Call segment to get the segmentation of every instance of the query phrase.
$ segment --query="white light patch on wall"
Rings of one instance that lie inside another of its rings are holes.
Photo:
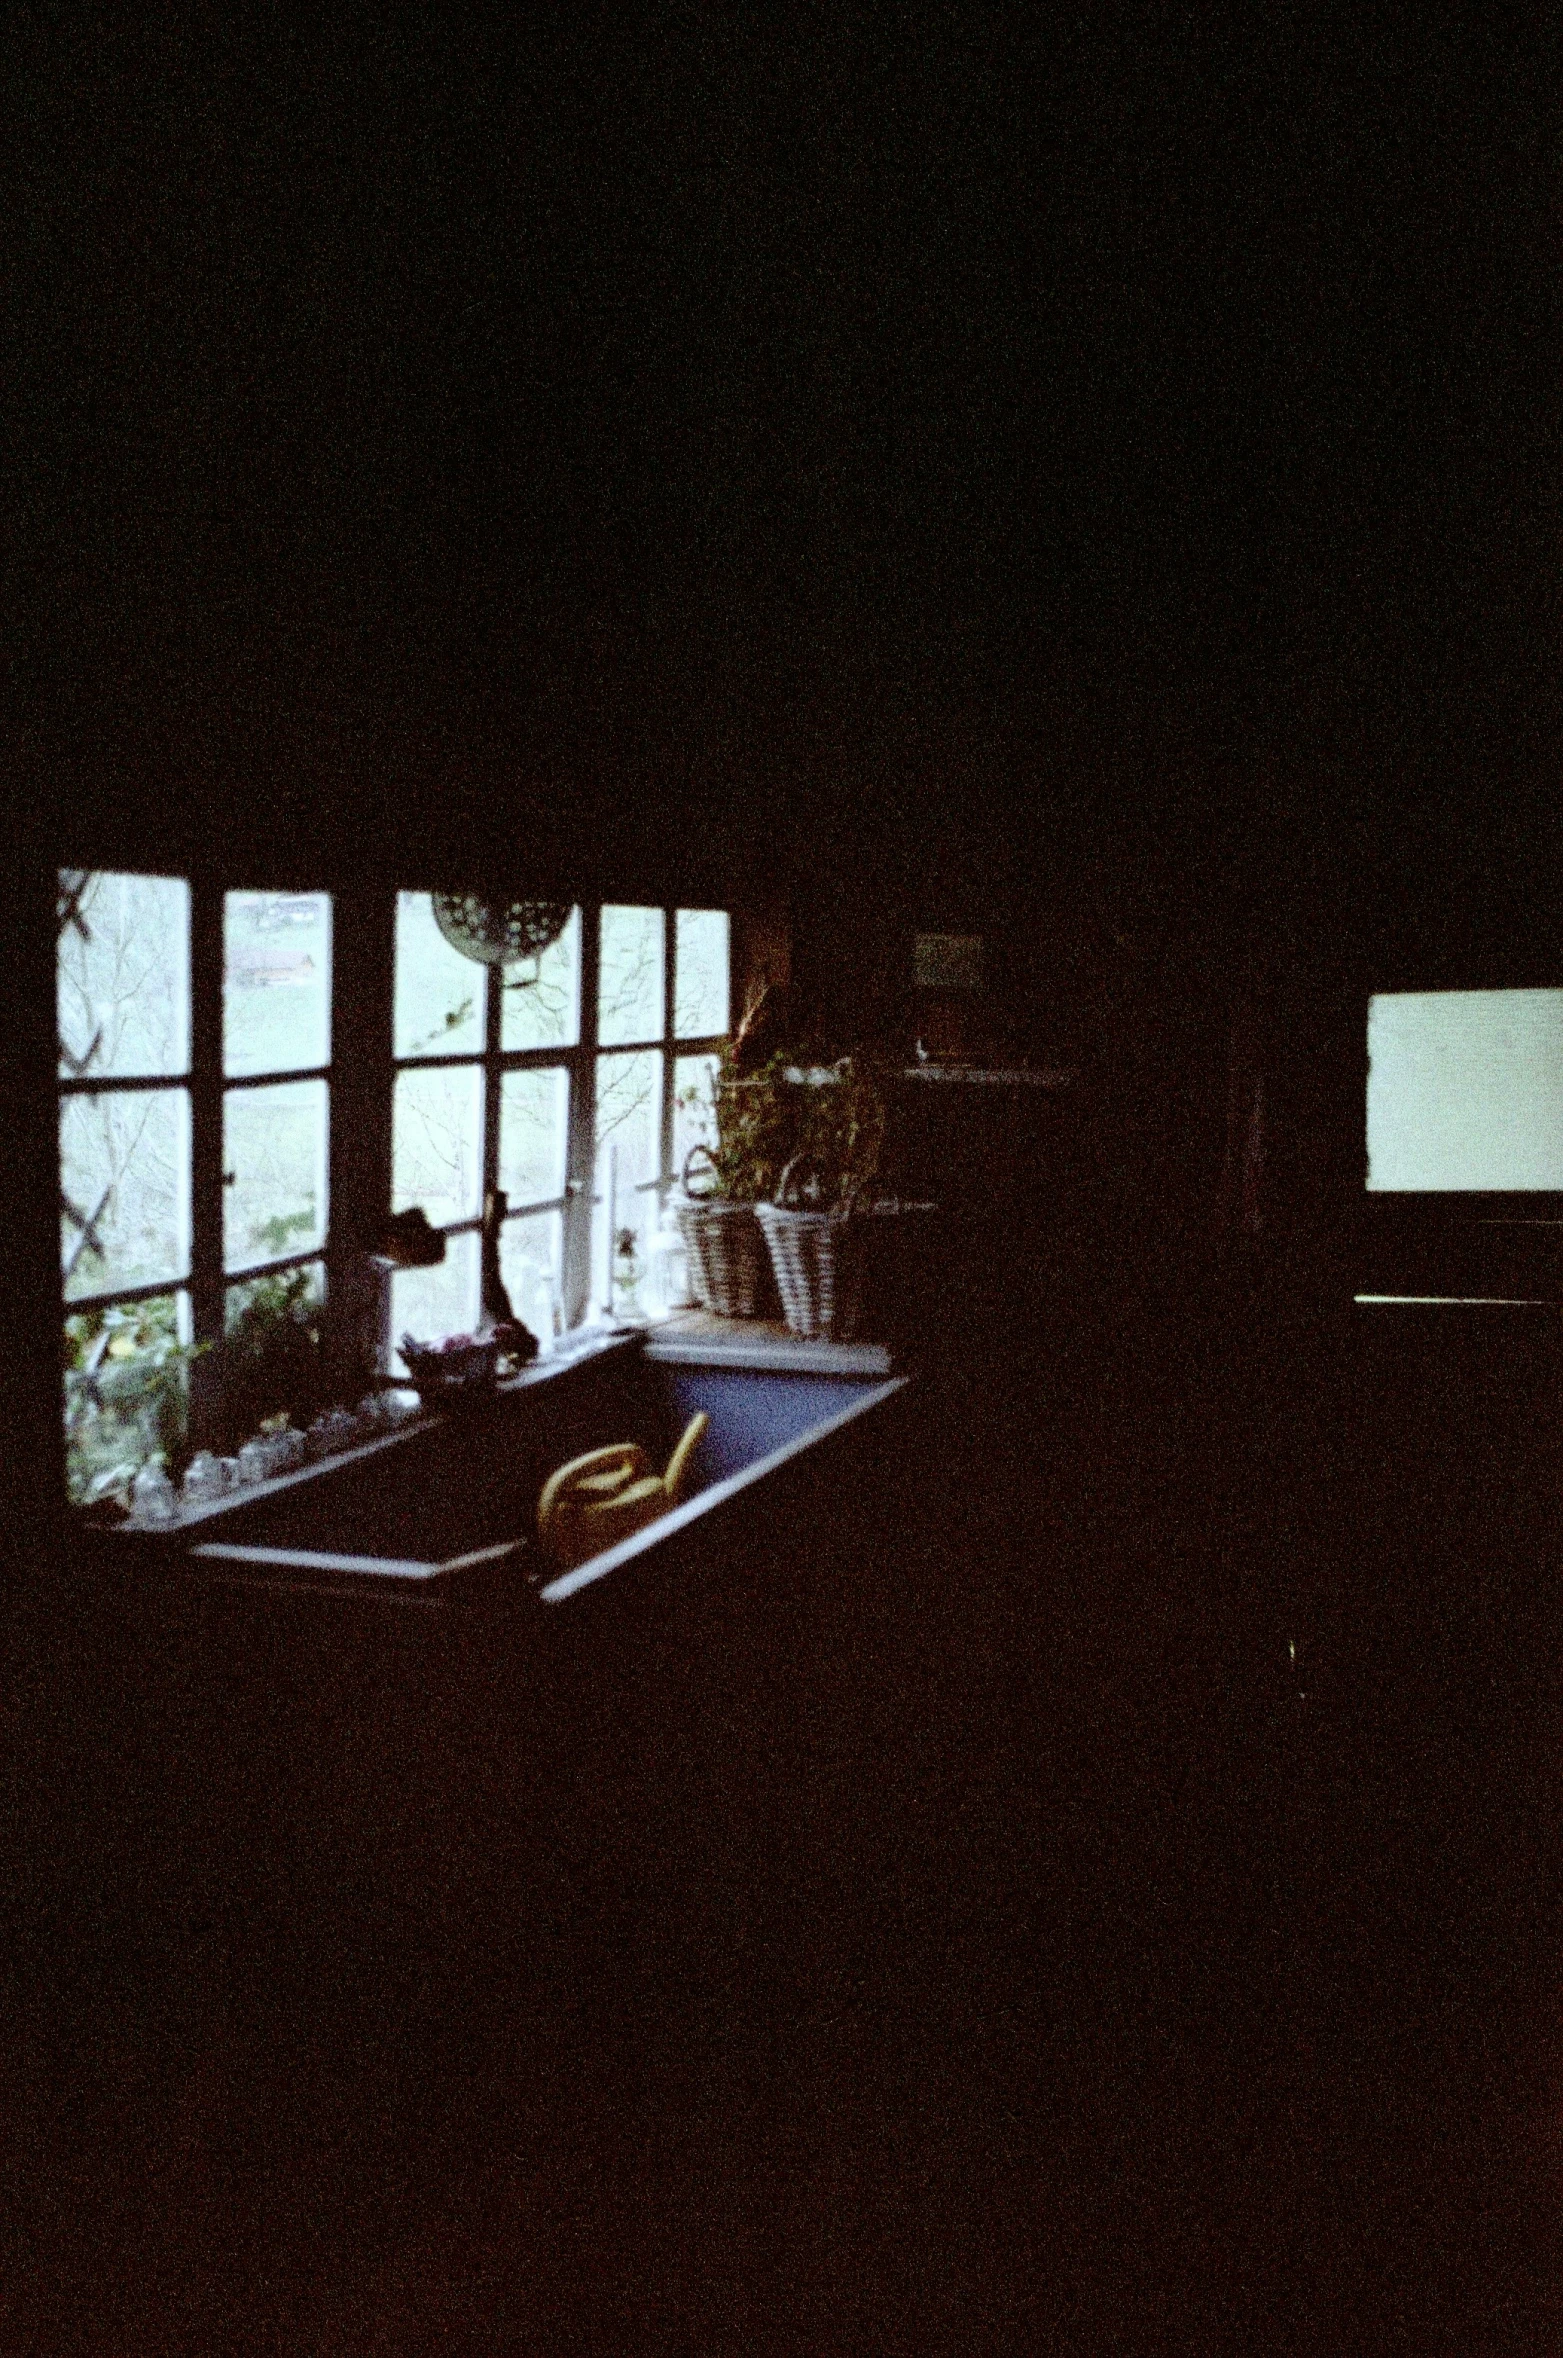
[[[931,990],[982,990],[984,938],[943,934],[919,934],[914,937],[914,988]]]
[[[1367,1115],[1368,1189],[1372,1191],[1498,1191],[1563,1190],[1563,989],[1378,994],[1369,999]]]

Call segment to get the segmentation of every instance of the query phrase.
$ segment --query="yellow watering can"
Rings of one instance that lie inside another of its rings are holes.
[[[645,1450],[637,1443],[616,1444],[590,1451],[557,1469],[544,1484],[538,1507],[538,1533],[543,1546],[561,1569],[571,1569],[643,1528],[679,1503],[692,1457],[710,1422],[705,1411],[694,1414],[673,1452],[664,1474],[651,1474]]]

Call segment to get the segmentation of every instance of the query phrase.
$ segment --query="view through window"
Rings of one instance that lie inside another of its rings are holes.
[[[364,1060],[390,1092],[391,1210],[420,1206],[447,1241],[443,1263],[391,1279],[391,1344],[470,1330],[481,1318],[481,1222],[488,1190],[504,1192],[499,1271],[517,1314],[539,1334],[600,1315],[612,1289],[617,1310],[636,1309],[661,1205],[693,1142],[710,1134],[715,1074],[730,1014],[730,927],[725,911],[584,903],[541,957],[502,970],[466,959],[440,933],[427,892],[396,896],[391,1039],[380,1048],[347,1042],[360,1081],[334,1101],[333,898],[323,893],[218,888],[177,878],[72,870],[59,875],[57,991],[65,1421],[69,1496],[79,1504],[124,1487],[142,1464],[159,1456],[177,1472],[192,1445],[234,1446],[228,1427],[272,1403],[245,1380],[258,1351],[295,1346],[317,1367],[328,1320],[332,1120],[365,1121]]]
[[[323,894],[240,892],[195,895],[185,879],[65,870],[59,878],[57,979],[65,1405],[68,1491],[78,1503],[119,1484],[151,1455],[177,1458],[187,1439],[191,1363],[228,1333],[252,1324],[258,1301],[274,1301],[289,1320],[306,1326],[324,1296],[331,1005],[331,900]],[[203,1147],[220,1161],[220,1192],[206,1200],[195,1176]],[[208,1066],[193,1049],[203,1035],[221,1044]]]
[[[428,894],[405,892],[398,897],[393,1209],[421,1207],[447,1238],[446,1261],[432,1269],[399,1272],[392,1280],[392,1335],[423,1341],[472,1328],[480,1311],[482,1213],[487,1191],[498,1186],[507,1200],[499,1241],[500,1274],[517,1315],[537,1333],[580,1322],[608,1304],[611,1219],[620,1309],[635,1307],[659,1206],[690,1144],[708,1129],[717,1056],[728,1026],[730,938],[727,913],[599,904],[576,906],[561,937],[539,957],[514,968],[486,968],[460,955],[440,934]]]
[[[1367,1189],[1376,1192],[1563,1191],[1563,989],[1378,993],[1368,1002]]]

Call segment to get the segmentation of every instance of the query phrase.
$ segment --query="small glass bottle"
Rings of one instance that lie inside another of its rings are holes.
[[[295,1427],[289,1426],[274,1436],[274,1471],[287,1472],[296,1470],[306,1464],[308,1453],[305,1435]]]
[[[638,1250],[638,1240],[633,1227],[625,1226],[617,1231],[613,1278],[613,1304],[617,1316],[626,1322],[641,1323],[645,1316],[639,1299],[643,1265]]]
[[[132,1520],[141,1527],[167,1526],[178,1518],[178,1502],[172,1483],[160,1460],[151,1460],[140,1468],[132,1487]]]
[[[187,1506],[204,1505],[223,1495],[226,1485],[222,1462],[209,1451],[201,1450],[192,1457],[184,1475],[181,1493],[182,1501]]]
[[[269,1478],[272,1469],[268,1437],[257,1435],[246,1441],[239,1450],[237,1460],[238,1483],[245,1486],[253,1485]]]
[[[649,1250],[649,1291],[653,1310],[666,1314],[690,1306],[687,1247],[681,1233],[675,1225],[662,1226],[652,1237]]]

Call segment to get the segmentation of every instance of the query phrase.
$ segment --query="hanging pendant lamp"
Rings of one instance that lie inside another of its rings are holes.
[[[571,915],[571,905],[529,900],[490,900],[478,894],[432,894],[433,917],[444,939],[463,956],[481,964],[505,966],[540,957],[563,933]]]

